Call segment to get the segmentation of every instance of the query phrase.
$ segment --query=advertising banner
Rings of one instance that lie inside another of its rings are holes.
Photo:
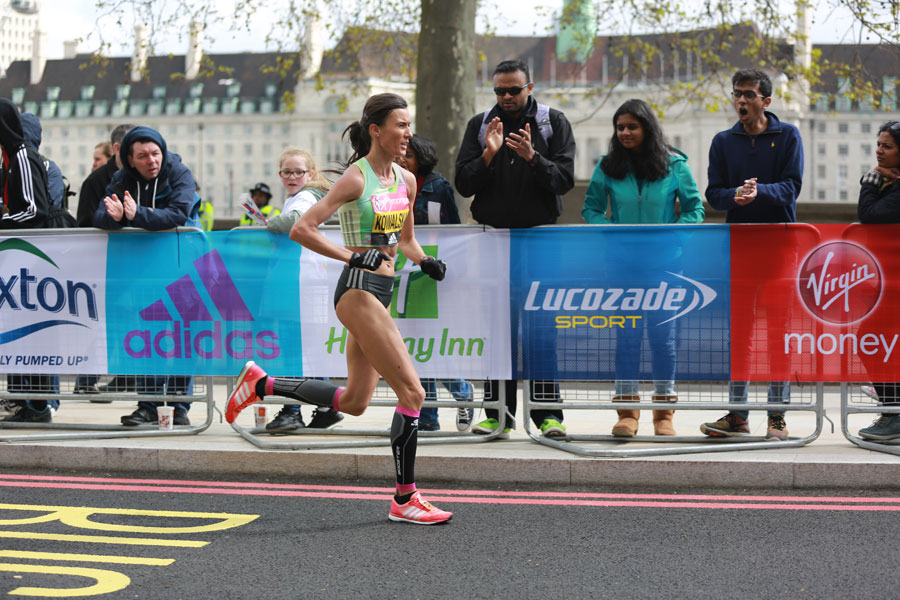
[[[110,234],[107,268],[109,372],[169,375],[214,375],[236,373],[247,360],[254,360],[279,373],[295,372],[301,359],[298,288],[300,247],[285,236],[276,236],[264,231],[239,230],[231,232],[167,232],[151,234]]]
[[[418,266],[400,253],[395,264],[396,271],[394,291],[390,309],[418,374],[423,377],[510,378],[509,278],[508,273],[509,241],[505,230],[484,230],[479,227],[416,227],[416,238],[427,254],[445,261],[448,267],[445,279],[439,283],[421,272]],[[304,251],[301,261],[300,301],[303,342],[303,376],[345,376],[348,333],[335,315],[333,300],[335,287],[343,265],[337,261]],[[340,243],[340,231],[332,229],[324,231],[333,242]]]
[[[900,227],[892,225],[757,225],[732,227],[732,288],[733,378],[760,381],[896,381],[900,372],[900,324],[896,316],[900,307]]]
[[[107,235],[103,234],[89,234],[73,237],[18,232],[0,238],[0,373],[107,373],[107,351],[105,319]]]
[[[520,340],[513,359],[517,379],[723,380],[729,378],[729,239],[727,226],[642,226],[539,228],[510,231],[510,274],[513,338]]]

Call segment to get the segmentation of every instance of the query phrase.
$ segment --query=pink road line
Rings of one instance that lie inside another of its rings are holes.
[[[887,511],[900,512],[900,505],[812,504],[784,504],[721,502],[704,502],[612,500],[592,500],[544,498],[533,498],[430,496],[430,500],[438,502],[488,504],[574,506],[597,507],[670,508],[741,509],[808,510],[861,511]],[[229,495],[343,499],[387,501],[392,497],[388,494],[262,489],[220,489],[204,487],[120,485],[107,485],[91,483],[17,482],[0,482],[0,487],[14,487],[148,492],[161,493],[183,493]]]
[[[900,503],[900,497],[830,497],[741,495],[656,494],[522,491],[472,490],[434,489],[428,488],[428,493],[455,496],[477,496],[531,498],[633,499],[648,500],[744,501],[767,502],[796,502],[807,503],[811,501],[818,503]],[[386,494],[393,494],[393,487],[377,487],[231,482],[216,482],[185,480],[172,480],[55,476],[21,475],[0,474],[0,480],[48,481],[155,485],[230,488],[247,488],[259,490],[313,490],[347,492],[370,492]]]

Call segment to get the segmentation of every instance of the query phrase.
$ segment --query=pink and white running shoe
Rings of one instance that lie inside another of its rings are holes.
[[[225,418],[228,423],[233,423],[242,410],[260,400],[255,391],[256,385],[259,380],[267,376],[264,370],[252,361],[248,361],[244,366],[237,379],[234,390],[228,400],[225,413]]]
[[[438,509],[429,502],[423,499],[417,490],[406,504],[399,504],[394,500],[392,500],[389,516],[391,521],[405,522],[423,525],[430,525],[443,523],[449,521],[454,513]]]

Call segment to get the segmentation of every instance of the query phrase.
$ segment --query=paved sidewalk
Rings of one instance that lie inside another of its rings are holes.
[[[424,487],[442,481],[468,482],[481,484],[526,482],[553,485],[603,485],[684,487],[789,488],[841,487],[854,488],[900,487],[900,456],[860,449],[845,439],[840,430],[840,401],[835,390],[826,394],[825,411],[834,424],[834,432],[826,419],[821,437],[804,447],[629,458],[585,458],[539,444],[528,438],[520,424],[509,439],[482,443],[419,444],[416,478]],[[217,415],[212,426],[203,433],[188,436],[50,441],[17,441],[2,444],[0,467],[45,467],[86,471],[127,471],[141,477],[164,474],[168,477],[208,472],[226,477],[246,474],[335,478],[390,479],[392,471],[391,453],[385,436],[383,446],[302,450],[262,450],[247,442]],[[67,399],[53,421],[57,423],[118,423],[119,417],[134,410],[134,402],[95,403]],[[567,410],[566,423],[571,434],[608,434],[616,417],[612,410]],[[338,427],[387,432],[393,410],[374,406],[362,417],[346,417]],[[676,411],[675,424],[680,435],[699,436],[699,423],[718,419],[723,411]],[[815,414],[808,411],[790,411],[785,420],[793,437],[806,437],[815,430]],[[261,436],[269,441],[359,440],[372,438],[325,436]],[[645,442],[580,442],[586,447],[607,449],[659,446]],[[752,435],[765,435],[765,412],[751,411]],[[446,407],[439,412],[444,431],[455,431],[455,410]],[[872,422],[873,415],[851,415],[851,433]],[[204,422],[205,405],[197,402],[190,414],[193,424]],[[641,420],[641,433],[653,432],[651,411],[644,411]],[[216,406],[224,408],[226,393],[225,385],[215,385]],[[1,429],[0,436],[49,432],[29,429]],[[238,423],[249,429],[252,425],[252,409],[241,414]],[[304,418],[309,419],[312,411],[304,406]],[[476,422],[484,416],[476,411]]]

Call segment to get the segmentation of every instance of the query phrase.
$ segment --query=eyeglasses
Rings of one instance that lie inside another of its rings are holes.
[[[493,90],[497,96],[503,97],[508,93],[509,95],[514,97],[518,95],[532,83],[530,82],[524,86],[515,86],[506,88],[502,88],[496,87]]]
[[[753,90],[742,90],[734,89],[732,92],[732,96],[736,99],[740,99],[742,95],[749,101],[753,100],[759,96],[765,97]]]
[[[279,173],[280,176],[286,179],[294,178],[298,179],[301,178],[310,172],[309,170],[280,170]]]

